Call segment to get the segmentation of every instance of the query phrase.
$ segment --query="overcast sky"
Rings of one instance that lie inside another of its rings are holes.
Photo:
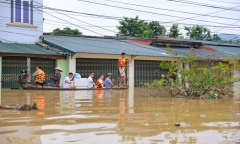
[[[240,28],[228,28],[231,27],[240,27],[240,0],[175,0],[173,1],[165,0],[112,0],[114,1],[123,2],[151,7],[155,7],[156,9],[144,7],[135,6],[126,4],[121,4],[104,0],[43,0],[44,6],[60,9],[68,10],[82,13],[100,15],[116,17],[134,17],[138,15],[140,19],[146,20],[159,21],[165,26],[169,29],[172,23],[180,23],[206,25],[211,25],[207,27],[213,32],[220,33],[240,34],[239,32]],[[75,29],[76,28],[83,32],[84,35],[93,35],[97,36],[102,35],[107,35],[114,36],[118,31],[116,27],[119,23],[117,19],[108,19],[100,17],[95,17],[83,14],[75,13],[63,13],[69,15],[67,16],[62,15],[50,10],[44,10],[48,13],[72,23],[71,24],[48,15],[49,14],[44,13],[44,32],[50,32],[56,28],[63,28],[67,26]],[[227,17],[225,18],[220,18],[205,16],[201,16],[197,15],[178,12],[172,12],[174,11],[178,11],[194,13],[201,14],[209,14],[215,12],[212,16]],[[110,5],[120,7],[130,8],[136,10],[145,11],[147,12],[142,12],[101,5],[97,4],[89,3],[89,2],[93,2],[97,3]],[[88,23],[105,28],[103,29],[91,26],[85,23]],[[223,9],[219,9],[222,8],[232,8],[235,7],[235,11]],[[183,18],[191,18],[196,16],[195,20],[187,19]],[[214,6],[221,8],[205,7],[206,6]],[[185,27],[181,24],[179,24],[180,28]],[[200,3],[204,6],[200,6],[196,3]],[[221,27],[209,27],[211,26],[223,26]],[[185,31],[181,29],[184,35]],[[86,3],[82,1],[90,1]],[[190,4],[186,3],[193,3],[196,5]],[[232,19],[225,19],[227,18],[234,18]],[[167,10],[160,10],[165,9]]]

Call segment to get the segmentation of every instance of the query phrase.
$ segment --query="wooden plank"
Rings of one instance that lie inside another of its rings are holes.
[[[39,85],[34,86],[36,85],[25,84],[23,84],[21,85],[23,89],[32,90],[54,90],[69,91],[84,90],[110,90],[114,89],[115,90],[119,90],[128,89],[128,86],[124,87],[120,87],[108,88],[92,88],[94,89],[88,88],[65,88],[57,87],[43,86],[43,87]]]
[[[128,89],[128,87],[114,88],[93,88],[95,89],[87,88],[74,88],[76,89],[70,88],[53,88],[55,87],[49,88],[37,88],[39,87],[33,88],[24,88],[23,86],[23,89],[30,90],[56,90],[67,91],[71,91],[86,90],[110,90],[114,89],[115,90],[119,90]]]

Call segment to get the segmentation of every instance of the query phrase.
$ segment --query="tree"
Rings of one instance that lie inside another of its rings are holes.
[[[217,34],[214,34],[212,37],[212,41],[218,42],[222,40],[221,39]]]
[[[138,16],[137,16],[134,18],[123,17],[123,20],[119,21],[120,26],[117,26],[117,29],[120,31],[116,34],[119,36],[123,36],[140,37],[147,38],[151,36],[151,32],[149,27],[147,23],[143,20],[139,20]]]
[[[211,32],[208,28],[201,26],[195,25],[197,26],[189,27],[185,27],[186,32],[187,30],[186,37],[187,35],[189,39],[202,40],[208,40],[206,41],[210,40],[210,41],[212,40],[211,36]]]
[[[232,97],[234,93],[227,87],[234,82],[240,82],[240,77],[231,77],[233,70],[233,65],[239,72],[240,68],[240,59],[237,55],[233,55],[229,58],[220,59],[217,61],[212,59],[213,56],[203,57],[198,57],[198,51],[192,49],[192,53],[187,53],[176,61],[162,61],[159,66],[163,69],[167,69],[168,73],[152,83],[147,83],[144,85],[148,88],[156,88],[160,90],[158,91],[164,92],[164,90],[169,92],[171,96],[197,97],[203,98],[220,97],[225,97],[223,96]],[[173,52],[170,47],[167,46],[167,53],[176,57],[178,54],[177,52]],[[180,65],[182,64],[189,64],[190,68],[188,69],[183,69]],[[178,77],[178,75],[179,74],[182,76]]]
[[[185,38],[182,36],[182,32],[181,34],[180,31],[178,27],[178,24],[173,24],[169,31],[169,32],[168,36],[172,38],[183,38],[181,37]]]
[[[82,35],[82,32],[81,32],[77,29],[74,30],[68,27],[67,27],[62,30],[58,28],[54,29],[52,33],[55,34],[62,34],[75,35]]]
[[[165,35],[167,30],[166,29],[165,27],[159,24],[159,22],[155,21],[153,21],[148,24],[151,32],[151,37],[160,36],[164,36]]]

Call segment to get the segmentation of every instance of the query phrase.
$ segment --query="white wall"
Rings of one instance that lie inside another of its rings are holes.
[[[239,85],[240,87],[240,82],[235,82],[233,86],[234,86],[233,89],[234,93],[235,91],[234,95],[239,98],[240,96],[240,90]],[[240,72],[238,70],[234,69],[233,75],[235,78],[239,78],[240,76]]]
[[[69,62],[69,72],[76,73],[76,58],[74,57],[69,56],[68,58]]]
[[[11,22],[11,7],[10,0],[9,0],[8,3],[1,3],[0,8],[0,20],[1,18],[0,25],[0,38],[7,39],[5,40],[12,41],[22,43],[34,43],[38,41],[40,36],[44,33],[42,33],[43,29],[43,16],[42,12],[39,11],[34,8],[33,9],[33,24],[34,26],[38,26],[38,30],[34,29],[36,28],[19,27],[9,26],[7,29],[6,24]],[[14,11],[13,16],[15,22],[15,0],[14,1]],[[41,4],[43,4],[43,0],[33,0]],[[29,7],[29,21],[31,20],[30,13],[31,9]],[[22,23],[23,21],[23,8],[22,10]],[[33,5],[35,5],[38,3],[33,2]],[[37,8],[40,10],[42,10],[42,8]],[[0,41],[4,41],[2,40],[0,39]],[[30,2],[30,0],[29,0],[29,4]],[[20,34],[15,34],[18,33]]]

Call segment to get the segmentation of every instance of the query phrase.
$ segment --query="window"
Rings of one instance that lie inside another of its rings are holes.
[[[11,21],[12,23],[16,22],[21,23],[28,23],[33,24],[33,0],[28,0],[24,1],[20,0],[11,0]]]
[[[15,22],[21,22],[21,0],[16,0],[15,3]]]
[[[27,1],[23,1],[23,23],[29,23],[29,2]]]

